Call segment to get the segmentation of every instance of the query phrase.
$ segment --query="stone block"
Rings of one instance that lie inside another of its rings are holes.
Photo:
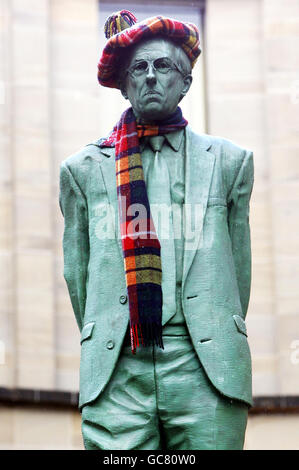
[[[248,422],[246,434],[246,444],[243,450],[299,450],[299,419],[298,415],[283,415],[258,416],[251,416]]]
[[[14,410],[14,438],[15,448],[20,449],[42,449],[46,450],[57,449],[71,449],[71,439],[70,439],[72,427],[70,412],[51,410],[41,410],[28,407],[24,408],[18,408]]]

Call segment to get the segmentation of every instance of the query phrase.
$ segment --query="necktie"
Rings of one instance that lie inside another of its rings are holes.
[[[147,171],[146,180],[147,191],[153,219],[161,247],[162,281],[163,309],[162,320],[163,326],[176,312],[176,294],[175,296],[176,282],[175,247],[171,207],[170,182],[168,166],[165,159],[161,151],[166,137],[162,136],[154,136],[149,138],[149,143],[154,153]]]

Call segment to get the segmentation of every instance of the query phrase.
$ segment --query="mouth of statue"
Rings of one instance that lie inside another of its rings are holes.
[[[156,103],[161,101],[161,94],[157,92],[149,92],[145,94],[145,102],[149,104],[150,103],[156,102]]]
[[[156,95],[160,95],[160,93],[156,91],[152,90],[149,91],[145,93],[146,96],[150,95],[154,96]]]

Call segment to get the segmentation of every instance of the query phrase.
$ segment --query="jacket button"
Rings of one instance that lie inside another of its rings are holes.
[[[119,300],[121,304],[125,304],[127,301],[127,295],[121,295]]]
[[[111,340],[109,340],[106,345],[106,348],[109,349],[113,349],[114,347],[114,342]]]

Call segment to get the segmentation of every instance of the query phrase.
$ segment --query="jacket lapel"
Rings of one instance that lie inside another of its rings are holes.
[[[182,289],[183,296],[186,279],[196,252],[200,248],[203,234],[203,226],[214,166],[215,156],[207,150],[211,147],[211,142],[208,136],[204,135],[196,135],[187,125],[186,132],[185,183],[185,231],[184,254],[183,270]],[[192,215],[190,218],[190,211]]]

